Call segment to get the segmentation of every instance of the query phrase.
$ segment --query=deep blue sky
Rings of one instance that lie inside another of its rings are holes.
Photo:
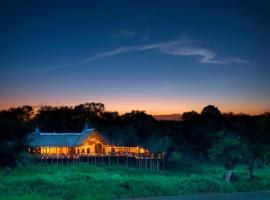
[[[38,105],[46,104],[59,105],[72,105],[88,101],[99,101],[104,102],[108,110],[114,110],[125,112],[134,109],[145,110],[149,113],[156,114],[180,113],[184,111],[195,110],[200,111],[204,105],[214,104],[224,111],[255,113],[270,112],[270,4],[266,1],[153,1],[47,1],[0,1],[0,99],[1,109],[25,104]]]

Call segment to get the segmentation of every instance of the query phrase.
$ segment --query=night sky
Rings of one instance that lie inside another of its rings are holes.
[[[128,112],[134,109],[144,110],[151,114],[170,114],[194,110],[199,111],[208,104],[213,104],[225,112],[259,114],[270,110],[270,1],[227,1],[130,1],[41,1],[24,1],[0,1],[0,110],[15,106],[27,105],[40,106],[45,104],[58,106],[63,105],[74,105],[86,102],[103,102],[109,111]]]

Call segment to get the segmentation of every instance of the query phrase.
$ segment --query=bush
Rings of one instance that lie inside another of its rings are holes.
[[[248,181],[248,171],[244,167],[234,170],[239,176],[239,181],[232,182],[232,184],[225,183],[221,178],[224,171],[222,167],[210,165],[200,165],[200,169],[196,171],[194,166],[192,173],[183,168],[177,171],[162,171],[158,172],[127,168],[119,166],[103,167],[101,166],[97,167],[85,163],[74,165],[47,165],[35,164],[13,168],[0,169],[0,199],[15,200],[37,199],[48,200],[67,200],[71,199],[78,200],[93,200],[102,199],[106,200],[133,197],[177,195],[191,193],[209,193],[224,192],[247,191],[265,189],[270,189],[270,167],[259,169],[257,175],[259,178],[253,181]]]
[[[179,168],[183,168],[190,167],[194,165],[194,162],[196,162],[192,157],[187,154],[185,154],[180,152],[176,152],[176,151],[172,153],[168,159],[167,163],[167,167],[173,169]]]
[[[16,164],[16,158],[15,154],[13,150],[13,143],[12,143],[8,141],[0,141],[0,166],[5,166],[14,167]]]

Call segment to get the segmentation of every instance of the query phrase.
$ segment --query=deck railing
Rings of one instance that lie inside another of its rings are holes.
[[[41,163],[50,164],[62,164],[62,165],[66,164],[87,163],[95,165],[123,165],[127,167],[134,167],[142,169],[159,171],[160,170],[164,170],[165,167],[164,154],[142,154],[120,153],[114,153],[112,154],[72,154],[64,155],[66,154],[62,154],[52,155],[54,154],[46,155],[44,154],[40,156],[40,161]]]

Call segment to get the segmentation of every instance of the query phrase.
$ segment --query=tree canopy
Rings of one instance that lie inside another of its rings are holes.
[[[223,163],[226,169],[232,168],[238,163],[247,164],[252,171],[259,162],[264,163],[269,162],[270,132],[270,114],[266,113],[262,115],[252,116],[243,114],[221,113],[219,109],[213,105],[209,105],[202,109],[201,113],[193,111],[183,113],[182,118],[178,121],[158,121],[152,116],[142,111],[134,111],[120,115],[119,113],[106,111],[104,104],[92,102],[78,105],[74,107],[63,106],[59,107],[43,106],[37,110],[30,106],[24,106],[0,111],[0,138],[1,146],[5,146],[4,151],[1,147],[0,156],[0,165],[15,165],[18,152],[24,152],[27,148],[27,138],[28,134],[38,127],[43,131],[70,132],[75,131],[80,133],[86,122],[90,124],[103,134],[112,144],[133,146],[138,145],[144,146],[154,152],[164,152],[168,161],[168,167],[173,167],[177,166],[176,161],[182,163],[183,159],[176,159],[189,157],[195,161],[211,162],[213,161]],[[171,163],[172,158],[177,158]],[[9,159],[2,160],[7,157]]]

